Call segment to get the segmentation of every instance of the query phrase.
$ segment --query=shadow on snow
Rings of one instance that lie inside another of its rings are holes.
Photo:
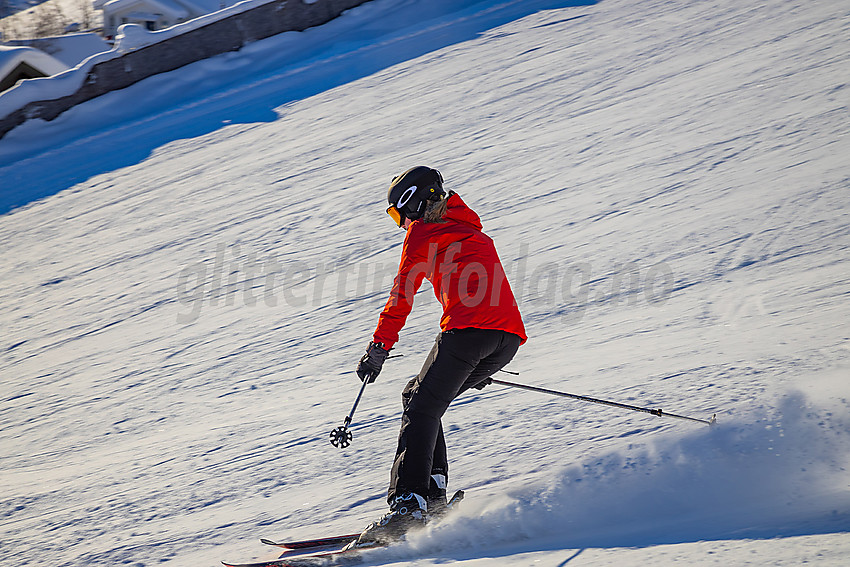
[[[594,4],[596,0],[498,0],[436,1],[417,6],[374,0],[321,27],[283,35],[282,52],[264,62],[265,52],[240,71],[227,63],[252,49],[250,45],[235,54],[226,54],[193,65],[205,65],[196,80],[174,81],[174,74],[186,73],[189,66],[173,72],[152,77],[121,91],[110,93],[71,109],[51,123],[40,123],[37,130],[24,133],[13,131],[0,142],[0,177],[4,180],[0,198],[0,214],[69,188],[100,174],[140,163],[158,147],[177,140],[195,138],[233,124],[267,123],[280,119],[276,109],[285,104],[308,98],[442,48],[477,38],[486,31],[541,11]]]

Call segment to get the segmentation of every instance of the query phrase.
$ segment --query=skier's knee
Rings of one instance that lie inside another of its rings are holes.
[[[449,403],[443,400],[436,398],[425,391],[421,389],[416,392],[417,395],[411,397],[408,401],[405,407],[405,413],[417,413],[422,414],[434,419],[441,419],[448,407]]]

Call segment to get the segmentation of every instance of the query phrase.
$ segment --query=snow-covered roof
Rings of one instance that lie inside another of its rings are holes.
[[[190,15],[190,11],[179,3],[173,0],[110,0],[101,6],[104,11],[113,13],[123,10],[132,10],[132,13],[147,14],[153,14],[158,13],[167,16],[172,19],[186,18]]]
[[[10,42],[11,45],[21,45],[38,49],[52,56],[71,68],[75,67],[84,60],[95,54],[110,50],[112,46],[105,41],[103,37],[95,33],[78,33],[59,36],[14,42]]]
[[[136,20],[156,22],[163,14],[155,14],[150,12],[146,12],[134,11],[126,14],[127,17]]]
[[[43,52],[33,48],[27,47],[16,47],[0,46],[0,77],[4,77],[14,69],[21,63],[25,63],[47,76],[58,74],[68,69],[68,66],[57,59]]]
[[[188,17],[192,12],[192,7],[189,3],[184,0],[157,0],[160,4],[171,7],[174,11],[180,11],[187,14],[187,16],[179,16],[182,17]]]
[[[192,9],[198,13],[212,13],[234,4],[239,0],[179,0],[181,4],[183,4]]]

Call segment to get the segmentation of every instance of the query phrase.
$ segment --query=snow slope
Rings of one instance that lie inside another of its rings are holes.
[[[720,421],[712,428],[495,386],[457,399],[444,420],[452,463],[451,486],[469,489],[463,512],[395,549],[377,552],[374,565],[471,565],[802,564],[843,565],[850,548],[850,347],[847,74],[850,5],[834,1],[700,2],[438,1],[374,0],[324,27],[280,36],[83,104],[50,123],[29,123],[0,141],[2,198],[0,274],[0,542],[3,565],[215,565],[218,560],[271,556],[256,540],[355,530],[380,514],[398,420],[400,389],[422,361],[436,332],[439,307],[425,288],[397,348],[406,357],[390,361],[357,410],[350,449],[334,450],[326,436],[348,413],[359,384],[352,371],[378,318],[403,236],[383,214],[383,191],[390,178],[412,164],[431,164],[480,214],[506,265],[531,337],[510,366],[522,382]]]

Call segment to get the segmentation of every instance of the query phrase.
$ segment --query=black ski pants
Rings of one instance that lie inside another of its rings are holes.
[[[450,403],[461,393],[484,382],[511,361],[520,346],[521,338],[517,335],[500,330],[465,328],[450,330],[440,333],[419,374],[408,383],[402,394],[404,408],[396,455],[392,469],[388,500],[391,504],[397,494],[413,492],[427,498],[431,474],[448,474],[446,447],[441,420]]]

